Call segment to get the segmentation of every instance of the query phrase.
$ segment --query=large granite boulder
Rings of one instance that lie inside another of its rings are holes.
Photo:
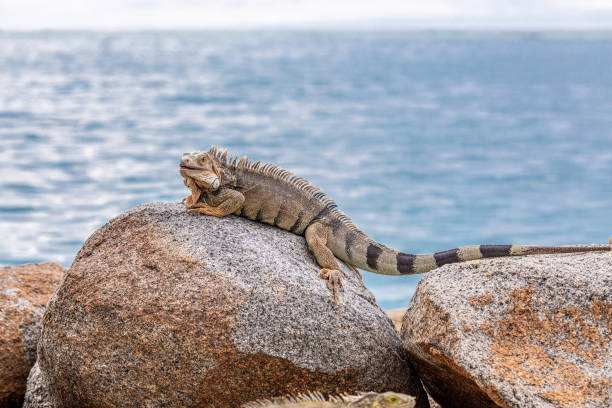
[[[55,263],[42,263],[0,268],[0,407],[21,407],[26,389],[26,381],[31,368],[36,360],[36,348],[40,332],[41,321],[45,306],[59,282],[64,271],[63,267]]]
[[[401,338],[428,391],[445,407],[612,407],[612,252],[565,254],[482,260],[477,262],[449,265],[428,274],[420,282],[403,320]]]
[[[110,221],[87,240],[51,301],[43,319],[43,330],[38,350],[40,371],[35,380],[46,387],[52,407],[237,407],[247,401],[307,391],[330,393],[391,390],[419,396],[419,406],[427,406],[426,396],[406,360],[406,354],[390,321],[354,271],[342,264],[345,289],[340,295],[340,304],[335,304],[325,282],[317,277],[319,268],[307,250],[304,239],[273,227],[232,216],[221,219],[187,212],[182,204],[148,204],[136,208]],[[43,406],[40,398],[32,398],[29,408]]]

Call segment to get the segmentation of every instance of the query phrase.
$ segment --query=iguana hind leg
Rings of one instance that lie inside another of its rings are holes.
[[[338,303],[338,288],[343,289],[342,276],[337,262],[334,255],[326,245],[327,244],[328,228],[323,223],[317,222],[306,228],[305,235],[306,240],[310,250],[314,255],[318,263],[322,268],[319,273],[319,277],[327,280],[327,286],[332,292],[335,303]]]
[[[229,189],[222,189],[214,194],[207,194],[206,201],[200,201],[188,207],[190,212],[198,212],[206,215],[210,215],[222,218],[238,210],[244,204],[245,198],[243,194],[235,190]]]

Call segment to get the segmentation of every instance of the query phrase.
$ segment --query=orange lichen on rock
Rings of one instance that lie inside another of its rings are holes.
[[[503,380],[510,383],[517,381],[524,385],[538,388],[534,391],[544,399],[564,407],[581,407],[589,402],[604,406],[612,403],[611,387],[612,378],[607,376],[598,376],[580,368],[580,362],[601,366],[610,349],[610,317],[612,303],[595,300],[590,308],[581,310],[575,306],[569,306],[556,310],[547,310],[534,299],[534,289],[529,286],[510,292],[511,305],[505,317],[486,329],[492,330],[491,337],[497,341],[489,347],[492,357],[488,362]],[[603,328],[599,322],[604,322],[608,332]]]
[[[427,343],[437,344],[444,347],[444,349],[450,350],[454,349],[457,339],[456,337],[449,335],[453,333],[449,325],[450,315],[441,308],[431,299],[425,297],[419,300],[421,300],[419,309],[414,310],[414,314],[405,315],[402,327],[401,337],[408,336],[417,342],[421,339],[427,339]],[[427,321],[428,325],[418,324],[423,321]]]
[[[61,278],[64,268],[55,263],[42,263],[0,268],[0,407],[21,407],[26,388],[26,381],[30,370],[35,360],[36,348],[42,315],[45,306]]]
[[[492,303],[492,296],[488,294],[483,295],[471,297],[466,297],[466,300],[475,308],[481,309],[488,304]]]
[[[606,325],[609,332],[612,333],[612,303],[597,299],[593,299],[593,305],[587,311],[596,319],[600,321]]]

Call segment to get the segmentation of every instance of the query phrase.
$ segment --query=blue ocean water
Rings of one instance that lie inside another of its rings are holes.
[[[9,33],[0,33],[0,257],[2,265],[55,260],[67,267],[85,239],[108,219],[142,202],[179,200],[187,194],[176,167],[183,151],[206,150],[212,143],[259,160],[273,162],[304,177],[330,195],[360,228],[381,242],[406,252],[425,253],[478,243],[564,244],[606,242],[612,231],[612,34],[413,32],[361,33],[256,32],[252,33],[177,32],[115,33],[63,32]],[[406,307],[419,277],[388,277],[364,273],[364,279],[384,308]]]

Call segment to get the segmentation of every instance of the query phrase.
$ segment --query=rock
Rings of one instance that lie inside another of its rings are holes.
[[[140,206],[112,220],[91,236],[80,251],[45,313],[38,352],[40,370],[48,386],[49,398],[54,407],[237,407],[244,402],[310,390],[325,393],[390,390],[419,396],[419,406],[427,406],[426,396],[405,360],[406,354],[392,325],[355,272],[342,264],[345,289],[340,295],[340,305],[335,305],[324,281],[316,277],[319,269],[308,251],[303,238],[270,226],[231,216],[221,219],[187,212],[183,204],[157,204]]]
[[[43,263],[6,267],[0,268],[0,407],[21,407],[26,389],[26,381],[31,368],[36,360],[36,348],[40,332],[40,325],[45,306],[59,282],[65,269],[56,263]]]
[[[387,316],[391,319],[395,328],[398,333],[401,331],[402,320],[407,308],[402,308],[398,309],[390,310],[386,311]]]
[[[448,265],[428,274],[420,282],[403,320],[401,338],[424,384],[433,397],[445,407],[612,407],[612,252],[597,253],[565,254],[482,260],[477,262]]]
[[[50,401],[46,382],[40,371],[38,363],[36,363],[31,370],[27,380],[27,389],[24,400],[23,408],[31,408],[35,407],[40,408],[54,408]]]

